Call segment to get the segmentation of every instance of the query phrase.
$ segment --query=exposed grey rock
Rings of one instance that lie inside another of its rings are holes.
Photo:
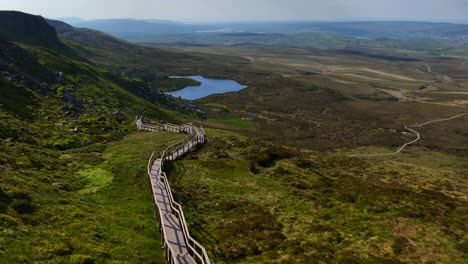
[[[88,140],[83,141],[83,145],[86,146],[90,145],[94,143],[93,140],[88,139]]]
[[[61,84],[65,84],[66,82],[66,77],[64,73],[63,72],[59,72],[59,76],[57,80],[57,82]]]
[[[4,140],[7,142],[9,142],[13,141],[13,139],[15,138],[11,137]]]
[[[119,121],[122,121],[126,119],[126,115],[123,113],[119,111],[114,111],[113,113],[112,111],[112,115]]]
[[[62,97],[63,100],[68,103],[73,103],[74,99],[70,94],[64,94]]]
[[[57,85],[52,85],[50,88],[50,90],[54,92],[54,94],[57,90],[59,86]]]
[[[40,46],[52,49],[57,49],[63,47],[64,45],[59,39],[53,26],[49,25],[43,17],[28,14],[16,11],[2,11],[2,15],[0,18],[0,23],[2,26],[2,38],[5,38],[13,42],[18,42],[35,46]],[[29,63],[28,59],[23,62]]]
[[[63,184],[59,182],[55,182],[51,184],[53,185],[51,186],[59,187],[63,187]]]

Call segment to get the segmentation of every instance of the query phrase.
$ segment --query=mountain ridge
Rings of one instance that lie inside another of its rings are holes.
[[[50,26],[42,16],[26,15],[28,14],[16,11],[0,11],[0,32],[7,41],[20,42],[31,45],[40,46],[57,50],[57,49],[64,49],[64,44],[59,40],[54,27]]]
[[[117,37],[129,40],[133,37],[188,34],[195,34],[199,32],[224,30],[228,29],[235,32],[272,34],[276,33],[283,34],[295,34],[316,32],[326,34],[338,34],[344,36],[356,38],[368,38],[385,37],[397,39],[420,39],[425,38],[434,39],[439,38],[462,39],[468,35],[468,25],[444,22],[395,21],[359,21],[337,22],[292,21],[278,22],[224,22],[214,23],[210,22],[200,23],[188,23],[160,20],[156,24],[150,20],[128,19],[99,19],[73,23],[72,25],[78,27],[84,27],[101,31]]]

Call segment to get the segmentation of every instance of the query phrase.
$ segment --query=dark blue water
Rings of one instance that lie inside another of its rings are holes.
[[[177,97],[181,97],[190,100],[194,100],[202,98],[214,94],[221,94],[229,92],[233,92],[241,90],[247,87],[240,84],[235,81],[231,80],[208,79],[201,76],[173,76],[170,78],[189,78],[200,82],[202,84],[199,86],[188,86],[184,89],[172,92],[168,92],[167,94]]]

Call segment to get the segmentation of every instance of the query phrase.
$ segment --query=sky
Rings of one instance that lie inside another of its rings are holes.
[[[122,18],[159,19],[185,21],[235,21],[312,20],[436,20],[444,21],[468,20],[468,0],[0,0],[0,10],[16,10],[41,15],[48,18],[77,17],[86,19],[107,18]]]

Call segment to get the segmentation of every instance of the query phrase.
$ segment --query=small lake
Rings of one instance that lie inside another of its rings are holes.
[[[242,85],[237,82],[232,80],[228,80],[208,79],[201,76],[172,76],[169,78],[187,78],[195,80],[202,84],[199,86],[188,86],[183,89],[177,91],[165,93],[176,97],[180,97],[188,100],[194,100],[209,96],[215,94],[223,94],[223,93],[239,91],[247,87],[247,86]]]

